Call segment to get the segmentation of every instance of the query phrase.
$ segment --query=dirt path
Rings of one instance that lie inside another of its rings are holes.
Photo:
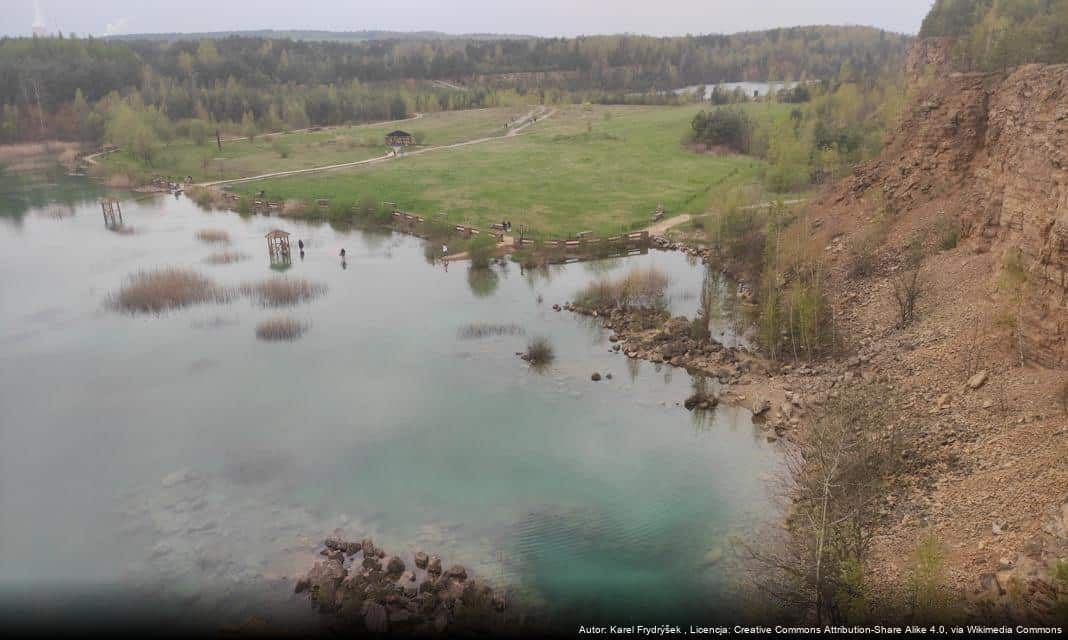
[[[652,236],[663,235],[669,229],[673,227],[687,222],[691,219],[691,215],[687,213],[683,213],[676,216],[662,220],[644,229]]]
[[[98,164],[96,158],[107,155],[115,152],[119,150],[117,148],[98,152],[84,157],[83,160],[88,163],[94,165]]]
[[[769,202],[763,202],[741,207],[742,210],[752,210],[769,208],[776,204],[776,202],[767,201]],[[783,206],[791,206],[804,203],[809,200],[803,198],[801,199],[785,200],[780,202]]]
[[[317,132],[327,132],[335,130],[352,128],[373,127],[410,122],[424,117],[424,113],[415,113],[411,116],[403,119],[383,121],[360,124],[350,127],[346,125],[338,125],[315,127],[309,127],[295,130],[271,132],[257,135],[256,138],[269,138],[281,135],[286,135],[292,133]],[[222,142],[234,142],[246,140],[248,136],[233,136],[221,139]]]
[[[460,91],[467,91],[464,87],[457,85],[453,83],[442,80],[433,80],[432,83],[433,84],[440,87]]]
[[[556,109],[534,108],[518,121],[520,124],[509,129],[507,133],[501,135],[484,137],[451,144],[425,148],[400,154],[390,152],[382,156],[351,162],[301,169],[275,172],[254,176],[199,183],[196,186],[208,187],[257,181],[272,178],[336,170],[381,163],[400,158],[420,155],[437,151],[453,149],[508,138],[515,136],[539,120],[544,120],[555,114]]]
[[[690,221],[692,216],[686,212],[673,217],[662,220],[644,229],[654,236],[658,235],[662,235],[669,229],[684,223]],[[776,204],[772,202],[764,202],[742,207],[743,210],[753,210],[763,208],[768,208]],[[807,201],[806,199],[795,199],[781,202],[783,205],[790,206],[801,204]]]

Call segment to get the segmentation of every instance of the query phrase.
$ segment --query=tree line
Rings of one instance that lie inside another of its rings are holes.
[[[122,102],[135,109],[152,108],[173,122],[200,121],[215,126],[269,130],[403,118],[411,113],[504,105],[535,97],[539,102],[676,103],[688,100],[669,91],[682,85],[727,81],[836,76],[844,65],[869,73],[901,64],[907,37],[864,27],[801,27],[739,34],[661,38],[641,36],[596,36],[576,38],[377,40],[356,43],[236,37],[173,41],[121,41],[71,37],[0,39],[0,143],[49,138],[100,140],[107,128],[108,108]],[[461,90],[432,83],[443,78],[464,86]]]
[[[1028,63],[1057,63],[1068,62],[1068,0],[937,0],[921,26],[920,37],[949,37],[955,40],[952,53],[954,66],[962,70],[993,71]]]

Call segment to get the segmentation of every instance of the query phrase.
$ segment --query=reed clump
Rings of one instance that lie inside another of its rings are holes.
[[[246,260],[249,256],[243,253],[234,251],[223,251],[213,253],[206,258],[205,263],[213,265],[221,265],[230,264]]]
[[[256,331],[256,335],[258,339],[266,341],[290,341],[295,340],[301,337],[307,329],[307,325],[293,318],[281,317],[266,320],[257,324]]]
[[[230,241],[230,235],[225,231],[217,229],[204,229],[199,231],[195,234],[196,238],[201,241],[210,244],[228,244]]]
[[[283,204],[281,214],[285,216],[300,216],[304,215],[307,209],[306,203],[297,199],[288,199]]]
[[[276,307],[291,306],[312,300],[326,292],[326,286],[303,279],[279,278],[270,278],[259,282],[243,284],[240,288],[242,294],[250,297],[264,307]]]
[[[522,358],[532,365],[542,367],[551,363],[555,356],[554,350],[548,338],[541,336],[536,336],[529,341],[525,352]]]
[[[229,301],[233,297],[231,291],[217,286],[212,280],[193,271],[176,268],[165,268],[152,271],[145,271],[135,274],[116,292],[110,296],[109,303],[113,308],[130,313],[159,313],[200,303]]]
[[[651,267],[646,269],[635,268],[619,278],[603,278],[589,284],[576,295],[575,302],[580,306],[592,309],[621,308],[663,308],[667,306],[666,292],[669,282],[668,276],[661,270]]]
[[[515,324],[497,324],[476,322],[462,326],[458,332],[458,338],[467,340],[480,339],[490,337],[524,335],[526,330]]]

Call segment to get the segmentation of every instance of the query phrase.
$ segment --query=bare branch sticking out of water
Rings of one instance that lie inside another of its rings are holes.
[[[302,336],[307,329],[307,325],[295,319],[283,317],[279,317],[263,321],[258,324],[256,328],[256,335],[258,339],[266,341],[290,341],[295,340]]]
[[[459,330],[458,335],[459,339],[468,340],[480,339],[489,337],[508,336],[525,335],[525,330],[521,327],[515,324],[496,324],[476,322],[462,326]]]
[[[276,307],[291,306],[314,299],[326,292],[326,286],[303,279],[277,278],[271,278],[255,283],[245,283],[240,288],[241,293],[250,297],[265,307]]]
[[[112,308],[130,313],[159,313],[200,303],[230,301],[234,295],[232,291],[218,286],[210,279],[194,271],[176,268],[164,268],[153,271],[142,271],[130,277],[120,290],[109,296],[108,303]]]

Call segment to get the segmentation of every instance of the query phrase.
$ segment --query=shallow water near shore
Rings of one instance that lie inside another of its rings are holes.
[[[324,535],[373,536],[378,545],[409,560],[415,549],[434,553],[563,617],[596,623],[689,623],[716,606],[728,606],[736,587],[730,537],[752,539],[774,520],[767,480],[780,458],[745,410],[725,406],[701,416],[679,407],[693,383],[686,371],[627,359],[614,352],[598,320],[551,310],[595,278],[653,264],[670,274],[672,313],[694,316],[705,270],[679,253],[659,253],[523,272],[515,263],[472,274],[465,263],[429,264],[418,238],[284,219],[202,211],[185,197],[123,195],[124,234],[107,229],[91,182],[36,182],[30,198],[25,182],[0,177],[0,262],[6,275],[0,285],[0,614],[17,617],[31,607],[44,612],[104,602],[92,610],[180,610],[225,624],[258,617],[276,625],[316,623],[304,597],[292,594],[293,578],[311,565]],[[320,298],[286,309],[265,309],[246,299],[193,306],[156,316],[118,314],[105,303],[130,274],[165,266],[191,268],[227,287],[265,278],[305,278],[328,287]],[[255,325],[278,315],[297,319],[307,331],[293,342],[259,342]],[[549,336],[557,356],[546,372],[535,372],[516,356],[534,335]],[[293,261],[281,275],[269,262],[264,234],[276,227],[292,233]],[[517,325],[521,330],[472,340],[460,333],[470,323]],[[227,231],[230,245],[209,246],[193,236],[204,228]],[[745,341],[720,317],[712,332],[728,344]],[[205,262],[217,250],[240,252],[248,258],[224,265]],[[593,383],[594,370],[613,378]],[[719,282],[725,304],[731,287]]]

